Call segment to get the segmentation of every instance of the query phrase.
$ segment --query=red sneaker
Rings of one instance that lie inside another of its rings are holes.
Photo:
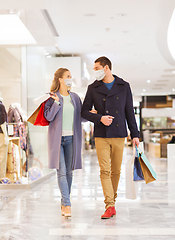
[[[101,217],[101,219],[107,219],[112,217],[116,215],[116,212],[115,207],[109,207]]]

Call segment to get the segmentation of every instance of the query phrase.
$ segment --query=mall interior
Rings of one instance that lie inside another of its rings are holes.
[[[28,1],[12,0],[0,1],[0,127],[0,240],[10,239],[25,240],[64,240],[148,240],[175,239],[175,0],[169,0],[108,0],[43,0]],[[82,123],[82,169],[73,171],[73,179],[71,191],[71,204],[72,216],[67,218],[61,215],[61,195],[57,181],[56,170],[48,168],[48,126],[36,126],[27,120],[41,104],[37,101],[48,94],[55,71],[59,68],[66,68],[70,70],[73,81],[71,91],[77,93],[83,103],[88,85],[95,81],[95,76],[93,68],[95,59],[102,56],[108,57],[112,63],[112,73],[123,79],[129,83],[132,91],[133,101],[133,109],[140,134],[140,147],[157,176],[155,180],[147,184],[145,180],[139,181],[133,181],[134,156],[134,149],[129,129],[125,142],[120,178],[115,206],[116,210],[116,216],[106,219],[100,219],[105,210],[104,197],[100,179],[100,172],[94,140],[94,123],[88,121]],[[7,123],[1,120],[5,111],[7,115]]]

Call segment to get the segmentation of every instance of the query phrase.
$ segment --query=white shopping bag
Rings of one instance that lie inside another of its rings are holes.
[[[137,197],[139,188],[142,181],[133,181],[133,170],[134,166],[135,152],[136,150],[133,146],[133,156],[126,162],[125,167],[125,178],[126,194],[126,198],[129,199],[136,199]],[[142,150],[144,153],[143,142],[140,142],[139,146]]]
[[[41,96],[34,99],[33,98],[33,102],[37,105],[41,105],[40,104],[45,101],[49,98],[50,98],[50,95],[49,94],[45,94]]]

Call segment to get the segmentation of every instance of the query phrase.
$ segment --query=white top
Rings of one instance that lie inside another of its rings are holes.
[[[62,136],[66,136],[73,135],[73,129],[74,113],[74,107],[71,101],[71,99],[70,95],[66,96],[61,95],[63,98],[63,110],[62,127]]]

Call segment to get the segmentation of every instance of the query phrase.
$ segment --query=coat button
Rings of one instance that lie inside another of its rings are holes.
[[[115,112],[118,113],[118,111]]]
[[[106,101],[105,97],[103,100],[104,101]]]
[[[118,100],[119,98],[120,97],[115,98]]]
[[[120,124],[115,125],[118,127],[119,125]]]
[[[106,112],[107,113],[109,113],[108,109]]]

